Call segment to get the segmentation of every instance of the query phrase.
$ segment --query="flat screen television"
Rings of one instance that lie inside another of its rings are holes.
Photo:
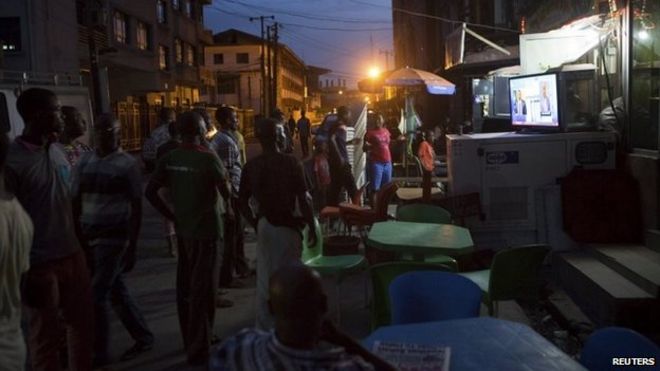
[[[560,127],[558,89],[558,75],[554,73],[541,74],[513,77],[509,79],[509,93],[511,112],[511,123],[514,130],[526,129],[524,131],[555,132],[560,131]]]

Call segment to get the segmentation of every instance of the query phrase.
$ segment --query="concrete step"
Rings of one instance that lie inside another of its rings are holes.
[[[651,327],[660,327],[660,323],[656,320],[657,314],[660,310],[660,300],[655,297],[620,274],[586,251],[574,251],[565,253],[555,254],[553,258],[553,271],[557,283],[592,321],[599,327],[614,325],[629,327],[646,331]]]
[[[645,242],[646,240],[646,245],[648,248],[660,253],[660,230],[650,229],[646,231]]]
[[[591,253],[607,266],[626,278],[649,293],[656,298],[660,298],[660,253],[652,250],[644,246],[632,245],[594,244],[589,244],[588,247]]]

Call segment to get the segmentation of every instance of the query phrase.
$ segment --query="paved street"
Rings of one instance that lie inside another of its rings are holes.
[[[175,298],[176,260],[168,256],[163,233],[162,220],[145,199],[143,221],[138,254],[139,259],[134,271],[127,275],[127,282],[132,294],[138,303],[155,335],[156,343],[152,350],[130,362],[118,362],[110,366],[110,370],[186,370],[190,369],[185,362],[185,357],[177,320]],[[347,278],[341,285],[341,327],[354,337],[362,338],[369,334],[369,316],[364,297],[366,273]],[[224,339],[240,330],[253,325],[255,316],[254,305],[254,277],[252,277],[245,288],[229,290],[228,298],[234,301],[234,307],[225,309],[216,309],[215,334]],[[123,351],[132,345],[132,339],[115,318],[113,325],[112,355],[117,361]],[[324,278],[325,289],[330,298],[330,318],[336,318],[335,312],[337,296],[334,281],[329,278]],[[505,305],[500,308],[502,317],[526,322],[526,318],[515,304]],[[255,235],[251,229],[246,229],[246,254],[252,262],[255,256]],[[248,145],[248,159],[259,152],[259,146],[255,143]],[[296,156],[300,157],[299,146],[296,146]]]

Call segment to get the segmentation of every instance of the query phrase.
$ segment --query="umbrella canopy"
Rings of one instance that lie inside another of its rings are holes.
[[[397,87],[418,87],[425,86],[428,93],[436,95],[451,95],[455,93],[455,85],[447,80],[433,73],[408,67],[406,67],[392,72],[385,80],[385,85]]]

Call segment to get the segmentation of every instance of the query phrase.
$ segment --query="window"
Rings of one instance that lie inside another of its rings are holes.
[[[150,34],[148,25],[142,22],[138,22],[137,25],[136,39],[137,43],[136,44],[138,48],[142,50],[146,50],[150,49],[149,34]]]
[[[237,53],[236,56],[236,63],[239,64],[248,64],[249,62],[249,54],[247,53]]]
[[[20,17],[0,17],[0,43],[3,51],[21,51],[21,40]]]
[[[660,74],[657,67],[660,62],[659,47],[655,44],[660,38],[660,30],[656,25],[660,24],[660,3],[656,1],[632,1],[631,6],[635,15],[631,44],[632,48],[631,82],[630,86],[631,106],[629,110],[630,119],[631,141],[632,147],[651,150],[658,150],[660,122],[659,118],[660,108]]]
[[[167,13],[166,4],[164,0],[157,0],[157,17],[158,23],[163,24],[167,23]]]
[[[213,56],[214,64],[224,64],[224,55],[221,53],[215,53]]]
[[[169,50],[170,49],[165,46],[161,45],[159,47],[159,66],[161,70],[169,70]]]
[[[186,52],[186,64],[189,66],[194,66],[195,62],[195,50],[194,46],[190,45],[187,45]]]
[[[180,1],[178,0],[172,0],[171,5],[172,3],[172,9],[175,10],[180,10]]]
[[[184,12],[186,16],[191,17],[192,11],[192,2],[189,0],[183,2],[184,8]]]
[[[176,39],[174,40],[175,50],[175,60],[177,64],[182,64],[183,62],[183,44],[181,40],[180,39]]]
[[[115,12],[113,18],[113,22],[114,40],[119,43],[127,44],[128,42],[127,36],[128,32],[127,27],[127,16],[119,12]]]
[[[224,78],[220,77],[218,78],[217,89],[217,93],[220,94],[235,94],[236,92],[236,79],[234,78]]]

